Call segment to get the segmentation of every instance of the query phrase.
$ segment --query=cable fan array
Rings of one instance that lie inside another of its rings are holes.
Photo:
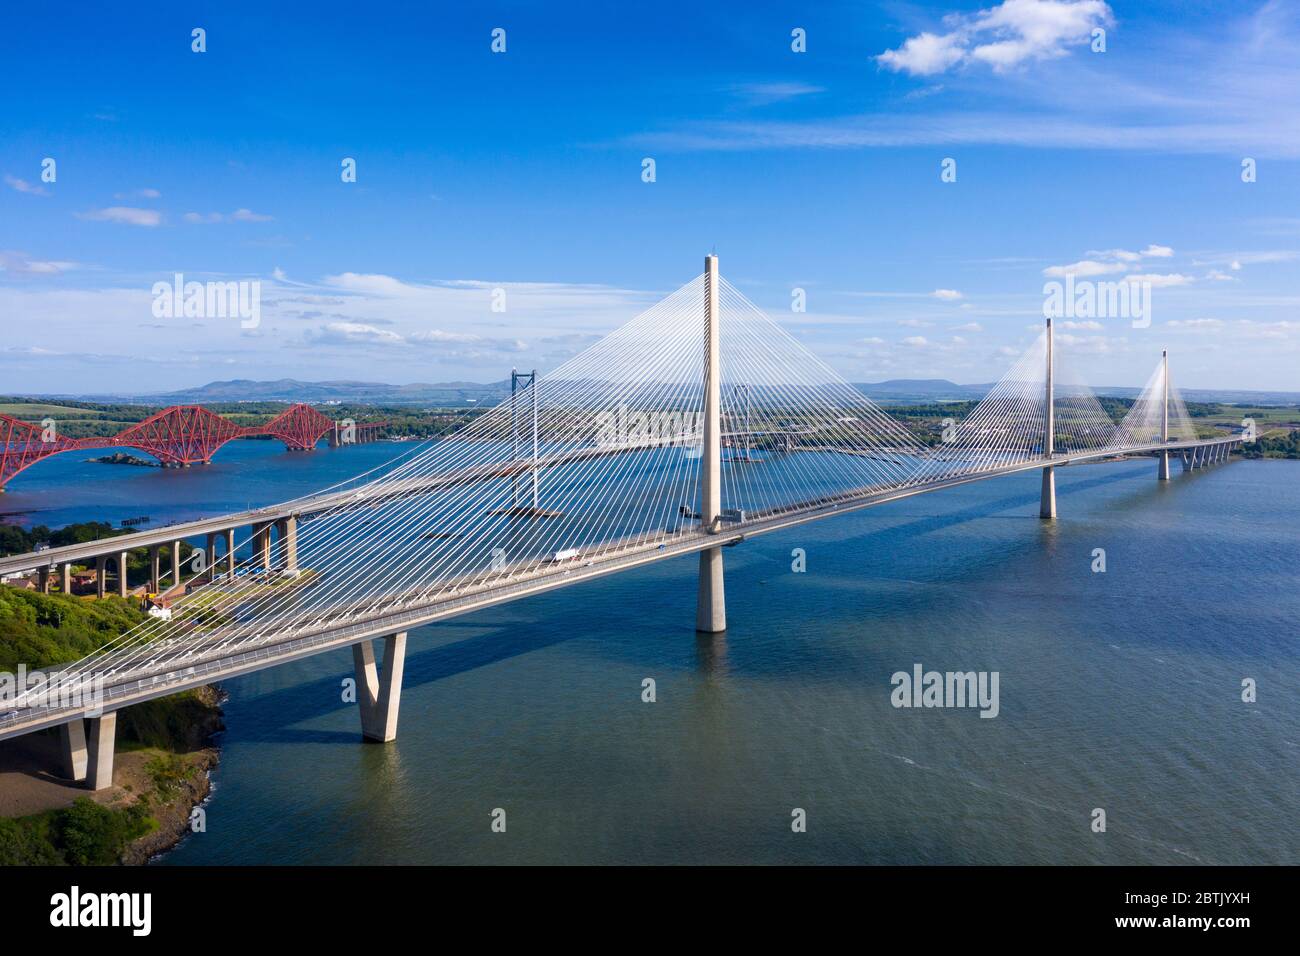
[[[1162,361],[1157,366],[1137,399],[1117,429],[1115,444],[1123,448],[1164,442],[1163,429],[1166,405],[1165,399],[1167,383],[1168,441],[1196,441],[1197,432],[1181,396],[1170,381],[1166,382],[1168,376],[1167,363]]]
[[[285,543],[277,540],[266,568],[260,550],[175,602],[170,620],[150,619],[64,671],[62,681],[94,675],[122,681],[413,609],[429,607],[700,537],[699,490],[703,419],[705,276],[700,276],[575,357],[452,434],[406,453],[384,468],[329,490],[331,505],[301,523],[296,544],[301,574],[284,574]],[[1046,337],[1040,337],[937,449],[931,449],[777,325],[725,280],[719,281],[723,525],[737,527],[831,503],[1028,462],[1043,455]],[[1118,429],[1086,386],[1058,361],[1054,435],[1058,452],[1149,445],[1153,416],[1163,411],[1164,373],[1160,369]],[[1170,389],[1170,437],[1194,436],[1184,405]]]

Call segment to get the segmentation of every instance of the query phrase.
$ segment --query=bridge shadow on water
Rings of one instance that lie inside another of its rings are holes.
[[[570,628],[516,627],[509,623],[475,623],[451,621],[436,625],[441,636],[458,629],[483,632],[431,648],[419,647],[428,636],[419,629],[411,632],[403,672],[403,695],[409,695],[414,689],[569,641],[575,635]],[[242,723],[247,718],[249,735],[261,742],[356,744],[361,731],[345,732],[297,727],[293,725],[341,711],[348,711],[355,718],[356,705],[341,703],[341,679],[354,676],[350,650],[324,654],[320,660],[336,660],[339,670],[324,677],[241,697],[238,706]]]
[[[509,608],[534,602],[526,627],[517,620],[472,620],[482,615],[499,614],[503,608],[489,609],[468,617],[413,630],[408,644],[403,683],[405,695],[430,684],[585,637],[583,629],[574,629],[572,606],[545,603],[565,600],[563,591],[524,600]],[[356,744],[360,728],[341,731],[297,726],[339,711],[355,715],[356,705],[340,702],[341,679],[353,675],[351,654],[344,649],[315,660],[336,662],[336,668],[325,676],[260,692],[247,682],[240,688],[238,710],[244,733],[261,742]],[[617,588],[584,603],[586,615],[598,630],[612,633],[624,626],[631,628],[656,606],[681,608],[681,632],[690,630],[691,608],[681,604],[682,590],[673,584],[687,581],[693,606],[695,565],[684,560],[632,571],[638,593],[637,607],[628,607],[625,592]],[[694,642],[674,642],[671,649],[653,641],[633,644],[622,640],[592,643],[599,652],[617,658],[630,657],[634,647],[640,663],[692,668],[709,684],[724,683],[733,672],[742,669],[751,677],[761,676],[770,668],[746,655],[731,660],[721,639],[697,637]],[[1031,520],[1049,533],[1054,526],[1037,518],[1038,493],[1022,493],[985,501],[944,513],[916,518],[888,527],[849,533],[847,540],[866,542],[875,539],[895,544],[983,519]],[[855,669],[839,658],[847,650],[820,646],[815,654],[786,656],[780,662],[781,673],[823,673],[841,678]],[[1144,469],[1059,482],[1058,499],[1065,514],[1071,494],[1143,478],[1156,482]],[[1025,549],[1040,546],[1044,538],[1035,536],[1013,551],[993,549],[979,567],[966,566],[965,575],[987,575],[991,569],[1022,559]],[[764,558],[739,563],[732,573],[749,578],[745,585],[762,583]],[[582,585],[587,589],[609,588],[616,580],[608,578]],[[429,649],[421,646],[434,636],[445,642]],[[455,631],[473,632],[457,640]],[[871,574],[879,577],[880,568],[868,568]],[[952,581],[951,569],[943,573]]]

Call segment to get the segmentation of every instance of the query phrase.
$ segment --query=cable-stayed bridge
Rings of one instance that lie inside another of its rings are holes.
[[[381,741],[395,738],[407,631],[414,627],[658,561],[699,554],[696,630],[712,634],[726,629],[722,549],[759,534],[977,480],[1031,470],[1042,470],[1041,517],[1056,518],[1055,468],[1136,454],[1156,457],[1158,478],[1169,479],[1172,456],[1191,469],[1223,460],[1244,435],[1199,440],[1162,355],[1140,398],[1117,424],[1055,348],[1051,324],[963,421],[947,421],[942,442],[932,447],[832,371],[723,279],[710,255],[703,274],[546,376],[523,376],[529,385],[449,437],[421,446],[383,468],[314,496],[245,514],[164,529],[167,535],[209,534],[204,578],[170,608],[37,686],[21,690],[0,716],[0,739],[61,726],[68,775],[98,789],[111,783],[115,711],[135,703],[338,648],[353,647],[364,737]],[[251,523],[252,556],[239,562],[233,528]],[[216,526],[227,535],[226,568],[219,569],[212,549]]]

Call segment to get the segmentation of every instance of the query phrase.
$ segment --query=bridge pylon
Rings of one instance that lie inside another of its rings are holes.
[[[1167,350],[1162,350],[1162,384],[1163,388],[1162,409],[1161,442],[1166,444],[1169,439],[1169,388],[1168,365],[1168,355]],[[1158,480],[1170,481],[1170,456],[1168,450],[1159,453]]]
[[[705,259],[705,328],[706,337],[703,408],[703,445],[700,473],[700,521],[703,532],[713,534],[720,530],[722,508],[721,495],[721,359],[720,354],[718,257],[709,254]],[[719,633],[726,630],[724,579],[724,565],[721,547],[713,547],[700,552],[696,630],[703,633]]]
[[[1043,445],[1044,457],[1050,461],[1054,454],[1055,421],[1054,408],[1053,328],[1051,318],[1047,316],[1045,338],[1046,364],[1045,387],[1044,438]],[[1043,468],[1040,502],[1040,519],[1056,519],[1056,492],[1054,467],[1050,464]]]

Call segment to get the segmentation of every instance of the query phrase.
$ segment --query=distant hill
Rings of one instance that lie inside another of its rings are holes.
[[[902,379],[873,383],[856,383],[855,387],[874,400],[899,403],[912,403],[982,399],[991,388],[991,384],[960,385],[943,379],[926,379],[920,380]],[[1232,389],[1200,389],[1191,388],[1179,390],[1185,400],[1195,402],[1213,402],[1229,404],[1292,405],[1300,404],[1300,392],[1236,390]],[[1092,390],[1099,395],[1118,398],[1136,398],[1141,392],[1140,388],[1128,386],[1097,386]]]
[[[153,405],[198,404],[280,401],[290,402],[401,405],[439,405],[450,406],[497,403],[509,393],[509,381],[483,384],[470,382],[416,383],[402,385],[348,380],[307,382],[291,379],[260,381],[236,379],[209,383],[198,387],[171,392],[132,396],[131,401]],[[84,396],[88,400],[123,400],[118,396]]]
[[[205,404],[280,401],[289,402],[367,404],[397,406],[410,405],[451,407],[496,404],[509,395],[509,380],[492,383],[463,382],[392,384],[347,380],[308,382],[291,379],[260,381],[237,379],[210,383],[194,388],[170,392],[133,395],[53,395],[44,397],[100,402],[126,402],[161,406],[177,404]],[[900,404],[979,400],[990,390],[991,384],[959,384],[943,379],[896,379],[873,383],[857,383],[853,386],[875,401]],[[1188,401],[1270,405],[1300,405],[1300,392],[1199,389],[1184,389],[1181,394]],[[1096,394],[1122,398],[1135,398],[1141,390],[1134,387],[1113,386],[1095,388]]]
[[[873,383],[855,383],[855,387],[873,400],[899,403],[978,400],[988,392],[990,385],[960,385],[944,379],[899,379]]]

